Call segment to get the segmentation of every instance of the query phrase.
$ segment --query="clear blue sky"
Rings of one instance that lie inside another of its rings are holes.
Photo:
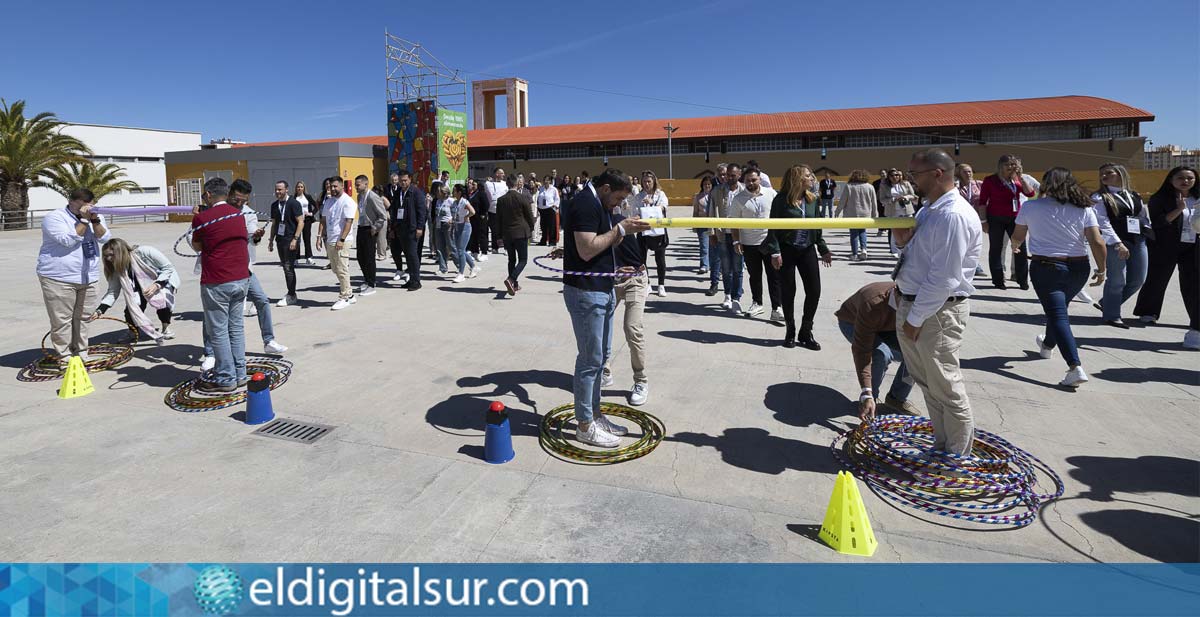
[[[1080,94],[1106,97],[1146,109],[1158,117],[1142,129],[1154,142],[1200,147],[1200,3],[1195,0],[1094,0],[982,2],[788,1],[784,0],[592,2],[548,1],[329,1],[217,0],[196,3],[15,0],[25,7],[0,39],[0,97],[26,100],[33,111],[50,110],[69,121],[201,131],[204,139],[224,136],[251,141],[378,135],[385,131],[384,30],[423,44],[450,66],[472,72],[469,77],[518,76],[529,80],[531,121],[533,125],[731,114],[682,102],[766,112]],[[549,84],[567,84],[677,102],[598,94]]]

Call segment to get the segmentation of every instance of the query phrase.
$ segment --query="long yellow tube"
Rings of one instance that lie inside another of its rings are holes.
[[[779,218],[773,219],[737,218],[672,217],[645,219],[653,227],[666,228],[779,229],[826,229],[911,228],[915,226],[915,219],[907,217],[898,218]]]

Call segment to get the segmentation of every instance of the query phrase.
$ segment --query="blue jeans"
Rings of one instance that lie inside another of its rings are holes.
[[[901,401],[907,401],[913,386],[904,363],[896,332],[878,332],[875,338],[876,346],[872,353],[871,378],[872,394],[874,398],[879,399],[880,389],[890,363],[894,361],[899,363],[895,377],[887,395]],[[847,341],[853,343],[854,337],[854,324],[838,319],[838,325]]]
[[[264,346],[275,338],[273,330],[270,300],[255,275],[251,272],[245,299],[254,304],[257,312],[257,317]],[[204,355],[209,356],[214,355],[207,326],[202,329],[202,334],[204,350]]]
[[[570,316],[577,345],[577,354],[573,382],[575,416],[578,423],[590,423],[599,409],[601,394],[601,373],[604,365],[611,353],[613,322],[617,300],[613,291],[585,291],[569,285],[563,285],[564,301]]]
[[[470,221],[460,224],[455,224],[452,237],[453,242],[452,246],[458,268],[459,274],[464,274],[466,266],[470,266],[473,270],[476,266],[474,258],[467,251],[467,245],[472,233],[472,227]]]
[[[743,256],[736,253],[734,247],[732,234],[725,233],[723,240],[719,246],[723,281],[725,292],[735,300],[740,300],[743,294],[743,278],[744,260]]]
[[[1103,320],[1113,321],[1121,318],[1121,305],[1138,292],[1146,280],[1148,269],[1148,255],[1145,240],[1138,239],[1126,244],[1130,257],[1126,260],[1121,259],[1114,245],[1109,246],[1107,252],[1107,278],[1104,286],[1102,303]]]
[[[437,222],[435,232],[433,246],[439,268],[439,272],[444,273],[447,271],[447,258],[452,255],[449,253],[450,239],[450,223]]]
[[[825,198],[819,200],[819,216],[826,218],[833,218],[833,199],[823,199]]]
[[[245,345],[243,323],[243,306],[249,285],[249,278],[215,285],[201,285],[201,296],[205,329],[210,335],[213,354],[216,361],[213,382],[219,385],[233,385],[246,377]]]
[[[867,247],[867,238],[866,229],[850,229],[850,242],[853,255],[861,252],[865,252]]]
[[[708,245],[708,263],[711,287],[715,288],[722,282],[722,253],[717,232],[711,230],[705,241]],[[712,244],[714,238],[718,238],[716,246]]]
[[[1031,281],[1047,317],[1047,324],[1043,343],[1047,348],[1058,347],[1069,367],[1079,366],[1080,362],[1068,315],[1068,305],[1086,283],[1090,274],[1090,265],[1088,261],[1075,261],[1064,263],[1038,260],[1030,264],[1029,269]]]
[[[696,233],[698,240],[699,248],[700,252],[699,257],[699,269],[708,269],[709,259],[709,230],[697,230]]]

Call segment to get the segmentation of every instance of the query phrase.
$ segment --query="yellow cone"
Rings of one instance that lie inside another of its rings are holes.
[[[58,392],[58,397],[64,399],[71,399],[92,393],[94,389],[80,355],[75,355],[70,358],[62,384]]]
[[[838,473],[833,492],[818,537],[840,553],[871,557],[877,548],[877,541],[871,528],[857,484],[852,474],[843,471]]]

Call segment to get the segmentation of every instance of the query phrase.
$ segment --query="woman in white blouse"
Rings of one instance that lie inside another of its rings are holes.
[[[1090,267],[1088,252],[1089,244],[1097,266],[1093,286],[1102,284],[1105,277],[1106,251],[1090,196],[1078,183],[1069,170],[1057,166],[1046,172],[1041,183],[1042,197],[1025,203],[1016,217],[1011,244],[1019,249],[1028,235],[1028,248],[1030,256],[1030,278],[1047,317],[1045,333],[1036,337],[1035,343],[1042,358],[1050,358],[1054,348],[1058,347],[1068,366],[1068,372],[1058,385],[1075,388],[1089,380],[1081,364],[1068,316],[1069,301],[1087,284]]]
[[[911,183],[905,180],[902,173],[897,168],[892,168],[880,186],[879,195],[879,202],[884,207],[884,217],[913,217],[916,201],[916,195]],[[899,258],[899,251],[896,246],[890,228],[888,231],[890,251],[893,257]]]
[[[1102,236],[1107,246],[1107,279],[1104,286],[1101,308],[1105,324],[1124,329],[1130,327],[1121,320],[1121,305],[1139,291],[1147,276],[1147,250],[1143,231],[1149,227],[1148,211],[1137,192],[1131,190],[1128,173],[1124,166],[1113,163],[1106,163],[1099,168],[1100,190],[1091,196]]]
[[[668,198],[659,186],[656,174],[648,169],[642,173],[642,189],[633,200],[637,215],[642,219],[655,218],[663,218],[667,217]],[[665,284],[666,264],[665,251],[670,241],[665,228],[657,227],[640,234],[644,253],[654,252],[658,284],[652,291],[662,298],[666,296]]]

